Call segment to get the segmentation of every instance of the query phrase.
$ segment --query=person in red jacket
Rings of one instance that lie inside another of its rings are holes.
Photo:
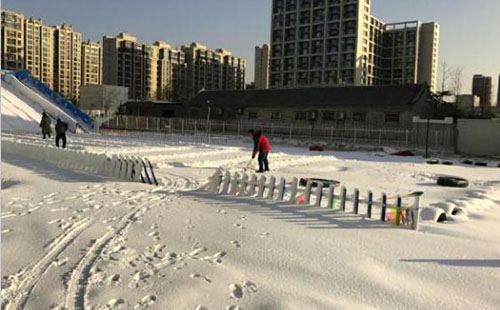
[[[253,138],[254,143],[254,147],[252,155],[254,159],[258,151],[259,154],[258,157],[259,168],[258,173],[261,173],[265,171],[269,171],[268,155],[270,151],[270,145],[269,141],[264,134],[263,135],[261,130],[257,131],[251,130],[248,132],[251,133]]]

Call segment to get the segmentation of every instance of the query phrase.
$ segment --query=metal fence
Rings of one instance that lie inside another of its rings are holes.
[[[126,116],[120,115],[104,123],[101,128],[105,130],[136,131],[175,134],[184,136],[215,138],[214,136],[233,136],[248,135],[249,129],[262,130],[268,137],[286,140],[305,140],[313,142],[359,144],[390,146],[424,147],[427,139],[427,132],[418,128],[402,129],[387,128],[357,127],[326,125],[314,125],[301,123],[279,122],[273,122],[265,123],[261,121],[211,121],[196,119],[164,118],[137,116]],[[447,128],[432,129],[429,133],[428,141],[431,148],[442,150],[452,150],[454,146],[455,128]]]

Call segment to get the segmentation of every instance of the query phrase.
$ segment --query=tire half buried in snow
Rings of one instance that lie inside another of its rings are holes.
[[[438,178],[437,183],[438,185],[442,186],[451,187],[455,187],[464,188],[468,187],[469,183],[467,180],[462,178],[450,176],[442,176]]]

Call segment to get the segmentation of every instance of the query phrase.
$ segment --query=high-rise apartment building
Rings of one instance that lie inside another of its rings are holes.
[[[174,49],[168,44],[164,42],[158,41],[152,44],[158,48],[158,59],[157,90],[158,88],[157,97],[158,100],[179,100],[187,98],[187,88],[186,84],[187,72],[187,65],[186,65],[184,52]]]
[[[245,81],[246,60],[232,55],[229,51],[223,49],[211,50],[199,43],[193,43],[189,46],[183,46],[181,49],[185,54],[187,66],[187,78],[188,96],[194,96],[201,90],[239,90],[244,89]]]
[[[483,107],[489,107],[491,106],[492,84],[492,78],[487,76],[479,75],[474,75],[473,80],[473,85],[472,94],[478,96],[480,99],[480,106]]]
[[[96,42],[87,41],[82,43],[82,48],[81,57],[82,61],[81,76],[81,85],[98,85],[102,84],[102,47],[100,43]]]
[[[111,85],[125,86],[129,88],[129,97],[132,99],[147,99],[152,100],[157,98],[157,88],[159,47],[138,41],[137,38],[127,33],[120,33],[117,37],[110,37],[107,36],[103,38],[103,83]]]
[[[383,33],[382,54],[382,84],[393,85],[405,84],[426,83],[431,86],[431,91],[435,91],[437,83],[437,65],[439,34],[439,25],[436,23],[422,23],[418,21],[412,21],[385,25]]]
[[[330,85],[379,85],[395,83],[414,83],[426,81],[434,90],[436,81],[432,77],[432,72],[437,70],[438,40],[439,27],[434,23],[424,24],[412,22],[386,25],[371,14],[371,0],[273,0],[271,34],[270,87],[277,88]]]
[[[255,74],[254,72],[255,89],[267,89],[269,86],[269,58],[270,48],[268,44],[263,44],[265,45],[255,47]]]
[[[66,25],[56,26],[54,30],[54,90],[74,102],[78,102],[79,98],[81,83],[81,71],[82,61],[81,57],[82,49],[82,38],[81,33],[77,32],[70,26]]]
[[[45,24],[39,19],[30,18],[25,20],[25,31],[24,35],[25,39],[25,69],[29,70],[34,77],[38,79],[51,88],[55,87],[54,86],[54,28]]]
[[[9,70],[20,70],[24,69],[24,15],[8,10],[1,10],[1,52],[2,56],[1,63],[1,68]]]

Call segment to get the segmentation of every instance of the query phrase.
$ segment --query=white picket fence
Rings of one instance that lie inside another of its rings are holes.
[[[96,154],[85,151],[59,148],[49,145],[40,145],[31,143],[12,141],[6,139],[2,139],[2,152],[13,155],[27,158],[48,163],[56,167],[73,171],[103,176],[123,180],[139,182],[158,185],[152,165],[150,166],[148,160],[134,156],[115,156],[110,157],[104,154]]]
[[[285,178],[281,177],[277,180],[276,176],[261,176],[236,173],[232,174],[228,171],[224,172],[222,168],[217,171],[201,189],[214,194],[235,196],[278,201],[287,201],[296,204],[338,210],[345,212],[349,209],[355,214],[360,214],[361,204],[363,202],[366,218],[373,218],[374,206],[380,209],[379,217],[381,221],[388,221],[389,210],[395,210],[396,219],[391,219],[396,225],[405,224],[409,225],[412,229],[417,230],[420,215],[421,201],[421,196],[399,196],[389,197],[383,192],[380,202],[374,201],[373,191],[368,191],[366,197],[361,198],[359,189],[354,189],[352,195],[348,196],[346,186],[340,186],[340,194],[336,194],[336,184],[331,184],[326,187],[320,182],[308,180],[304,188],[300,188],[299,181],[295,176],[288,184]],[[415,198],[413,206],[403,206],[403,199],[409,197]],[[396,204],[392,206],[388,204],[388,199],[396,199]],[[347,202],[352,202],[352,208],[348,208]]]

